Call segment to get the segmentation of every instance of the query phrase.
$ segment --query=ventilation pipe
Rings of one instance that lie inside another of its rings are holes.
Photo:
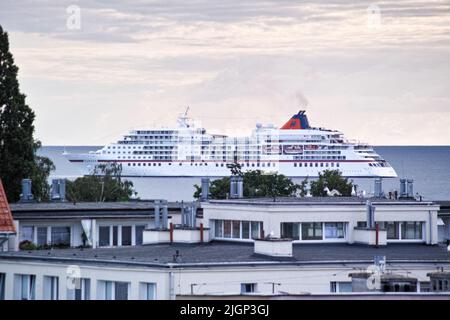
[[[237,188],[237,177],[235,176],[231,176],[230,179],[230,198],[232,198],[233,199],[238,197]]]
[[[413,198],[414,197],[413,186],[413,179],[408,179],[407,182],[407,195],[409,198]]]
[[[400,192],[399,196],[402,197],[407,197],[407,184],[406,179],[402,178],[401,180],[400,178]]]
[[[158,200],[155,201],[154,210],[154,219],[155,227],[156,229],[160,229],[161,224],[160,223],[160,205],[159,207],[160,201]]]
[[[209,178],[202,178],[201,181],[201,201],[207,201],[209,198],[209,185],[210,181]]]
[[[379,198],[382,196],[382,181],[380,177],[379,179],[375,179],[374,184],[374,197]]]
[[[243,177],[239,176],[236,179],[237,198],[243,198]]]
[[[32,192],[32,183],[31,179],[23,179],[21,185],[22,183],[22,193],[20,196],[20,202],[33,202],[34,200],[34,198]]]
[[[52,181],[51,194],[51,200],[54,201],[59,201],[64,202],[66,199],[66,180],[64,179],[53,179]]]
[[[164,204],[162,208],[162,224],[161,229],[165,229],[164,230],[168,229],[168,205],[166,204]]]
[[[374,218],[375,208],[367,199],[366,204],[366,205],[367,227],[368,229],[376,227],[375,226],[375,220]]]

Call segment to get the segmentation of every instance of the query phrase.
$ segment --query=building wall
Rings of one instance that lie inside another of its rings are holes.
[[[162,269],[139,267],[100,267],[80,265],[80,277],[91,279],[91,299],[95,300],[100,296],[97,288],[99,280],[130,282],[130,299],[136,300],[140,298],[139,293],[139,283],[144,282],[156,283],[156,299],[174,299],[176,295],[205,294],[240,294],[242,283],[256,283],[255,293],[270,294],[274,291],[295,294],[309,293],[314,294],[330,293],[331,282],[350,282],[349,273],[368,268],[367,264],[337,264],[333,265],[276,266],[258,266],[209,267],[174,269]],[[14,299],[14,274],[36,274],[36,300],[43,300],[43,276],[59,276],[59,299],[64,300],[67,296],[66,281],[70,264],[23,261],[8,261],[2,260],[0,267],[0,273],[6,273],[6,286],[5,299]],[[415,277],[420,281],[430,281],[426,274],[437,269],[434,264],[387,264],[386,269],[394,273]],[[173,283],[173,295],[171,295],[170,284]]]
[[[9,240],[9,250],[17,250],[22,238],[20,232],[22,227],[33,227],[33,243],[37,244],[37,227],[48,227],[48,233],[47,240],[50,241],[51,235],[51,227],[63,226],[70,227],[70,231],[71,235],[70,244],[71,247],[77,247],[83,245],[83,237],[82,239],[83,228],[80,220],[62,219],[57,221],[51,220],[40,219],[38,220],[31,220],[15,221],[18,230],[18,234]],[[154,227],[153,219],[91,219],[93,223],[92,237],[96,248],[99,244],[99,226],[116,226],[120,228],[123,226],[132,226],[132,245],[135,245],[136,236],[135,231],[135,227],[141,225],[151,228]],[[119,234],[119,240],[121,240],[120,237],[120,231]],[[121,241],[119,241],[119,246],[120,246]]]
[[[204,224],[211,229],[211,238],[214,238],[214,231],[213,220],[231,220],[262,221],[264,226],[264,235],[273,234],[274,237],[280,237],[281,233],[281,222],[343,222],[347,223],[347,233],[345,241],[351,243],[353,242],[353,231],[356,226],[358,221],[366,221],[366,210],[365,205],[348,205],[344,204],[334,205],[284,205],[276,206],[260,205],[256,204],[252,205],[226,204],[202,203],[204,215]],[[429,244],[436,244],[438,239],[437,230],[437,211],[439,207],[432,205],[428,206],[418,205],[375,205],[376,209],[375,214],[375,222],[392,221],[404,222],[407,221],[416,221],[424,223],[424,241]],[[327,242],[327,240],[321,240],[321,242]]]

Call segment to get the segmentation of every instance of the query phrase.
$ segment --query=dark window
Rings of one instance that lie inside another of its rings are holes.
[[[386,222],[387,235],[387,239],[399,239],[399,223],[397,222]]]
[[[136,235],[135,234],[136,240],[136,245],[142,245],[143,243],[143,231],[145,230],[145,226],[136,226],[136,231],[135,229]]]
[[[245,239],[249,239],[250,237],[250,222],[248,221],[242,221],[242,238]]]
[[[4,273],[0,273],[0,300],[4,300],[5,298],[5,284],[6,274]]]
[[[225,220],[223,221],[224,227],[224,237],[227,238],[231,238],[231,222],[233,221],[229,220]]]
[[[99,246],[110,246],[110,227],[108,226],[100,226],[99,229]]]
[[[299,223],[281,223],[281,238],[289,238],[295,240],[299,240]]]
[[[48,241],[47,238],[47,227],[37,227],[37,245],[42,246],[42,245],[46,245]]]
[[[118,226],[113,226],[113,246],[117,246],[118,244]]]
[[[70,227],[52,227],[51,230],[51,241],[52,245],[65,245],[69,246],[70,244]]]
[[[240,221],[232,221],[232,238],[240,238]]]
[[[302,239],[305,240],[322,240],[323,236],[322,227],[322,223],[302,223]]]
[[[256,290],[256,283],[242,283],[241,286],[241,293],[254,293]]]
[[[115,282],[115,300],[128,300],[128,283],[126,282]]]
[[[122,246],[130,246],[132,243],[132,227],[130,226],[122,226]]]
[[[422,239],[422,223],[420,222],[403,222],[401,228],[402,235],[402,239]]]

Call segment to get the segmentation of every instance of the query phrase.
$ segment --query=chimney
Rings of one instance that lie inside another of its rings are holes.
[[[407,184],[406,179],[402,178],[401,180],[400,178],[400,192],[399,197],[407,197]]]
[[[237,190],[237,177],[233,175],[230,178],[230,198],[234,199],[238,197]]]
[[[209,178],[202,178],[201,181],[201,201],[207,201],[209,198],[209,182],[210,182]]]
[[[51,200],[54,201],[59,201],[64,202],[66,199],[66,180],[64,179],[53,179],[52,181],[51,194]]]
[[[407,179],[407,196],[408,198],[412,198],[414,197],[413,184],[413,179]]]
[[[32,193],[32,183],[31,179],[23,179],[22,182],[22,193],[21,193],[19,202],[35,202],[34,197]]]
[[[237,198],[243,199],[243,177],[239,176],[236,179]]]
[[[159,204],[160,202],[159,200],[155,200],[154,209],[154,220],[155,228],[158,229],[160,228],[160,208]]]
[[[375,206],[374,208],[368,199],[366,202],[366,215],[367,219],[366,224],[367,222],[367,228],[374,228],[375,224],[374,216],[375,210]]]
[[[168,229],[168,207],[167,203],[163,205],[162,210],[162,224],[161,228],[164,229]]]
[[[378,198],[382,197],[382,182],[381,178],[377,178],[379,179],[375,179],[374,184],[374,197]]]

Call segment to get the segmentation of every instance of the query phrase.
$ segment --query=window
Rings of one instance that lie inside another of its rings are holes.
[[[287,222],[289,223],[281,223],[281,238],[289,238],[295,240],[299,240],[299,223],[293,223]]]
[[[156,283],[140,283],[140,299],[143,300],[156,300]]]
[[[14,295],[14,299],[17,300],[35,300],[35,284],[36,276],[34,275],[29,275],[19,274],[15,276]]]
[[[58,283],[59,285],[59,281],[58,277],[52,276],[44,276],[44,280],[43,284],[44,288],[44,292],[43,296],[44,300],[58,300],[59,294],[58,295],[59,288]]]
[[[330,282],[330,292],[336,293],[347,292],[352,292],[352,283],[350,282]]]
[[[250,222],[248,221],[242,221],[242,238],[245,239],[250,239]]]
[[[388,239],[399,239],[399,223],[397,222],[386,222],[387,238]]]
[[[51,241],[52,245],[57,245],[70,246],[70,227],[52,227],[51,230]]]
[[[238,238],[239,240],[240,236],[240,221],[232,221],[232,238]]]
[[[224,238],[231,238],[231,222],[233,221],[229,220],[225,220],[223,221],[224,227]]]
[[[252,239],[259,239],[261,235],[260,228],[260,223],[258,222],[252,221],[251,224],[251,233]]]
[[[34,240],[34,227],[30,226],[21,226],[20,229],[20,242],[24,241],[28,241],[33,242]]]
[[[110,246],[110,227],[108,226],[100,226],[99,229],[99,246]]]
[[[90,279],[84,278],[76,278],[73,284],[73,288],[68,288],[67,293],[67,299],[70,300],[90,300]]]
[[[222,238],[223,236],[223,230],[222,228],[223,220],[215,220],[215,237]]]
[[[37,245],[39,246],[43,246],[47,244],[48,243],[47,234],[47,227],[37,227]]]
[[[358,221],[357,223],[357,227],[360,228],[366,228],[367,226],[367,222],[365,221]]]
[[[302,223],[302,240],[322,240],[322,223]]]
[[[0,273],[0,300],[4,300],[5,298],[5,286],[6,274],[4,273]]]
[[[113,229],[113,244],[111,245],[115,246],[118,246],[118,226],[114,226],[112,227]]]
[[[125,282],[103,281],[98,281],[98,299],[103,300],[128,300],[129,296],[129,292],[130,284],[129,282]]]
[[[257,284],[255,283],[241,283],[241,294],[250,293],[252,293],[256,292],[256,288]]]
[[[401,238],[403,239],[412,240],[416,239],[417,240],[421,240],[423,239],[422,232],[422,222],[402,222],[401,225]]]
[[[115,293],[115,300],[128,300],[128,291],[129,283],[125,282],[115,282],[114,295]]]
[[[122,226],[122,246],[131,246],[132,242],[132,227],[130,226]]]
[[[341,239],[345,237],[344,232],[344,223],[340,222],[338,223],[325,223],[325,238],[330,239]]]
[[[139,225],[141,226],[136,226],[135,235],[135,239],[136,245],[142,245],[143,243],[143,231],[145,230],[145,226],[143,225]]]

